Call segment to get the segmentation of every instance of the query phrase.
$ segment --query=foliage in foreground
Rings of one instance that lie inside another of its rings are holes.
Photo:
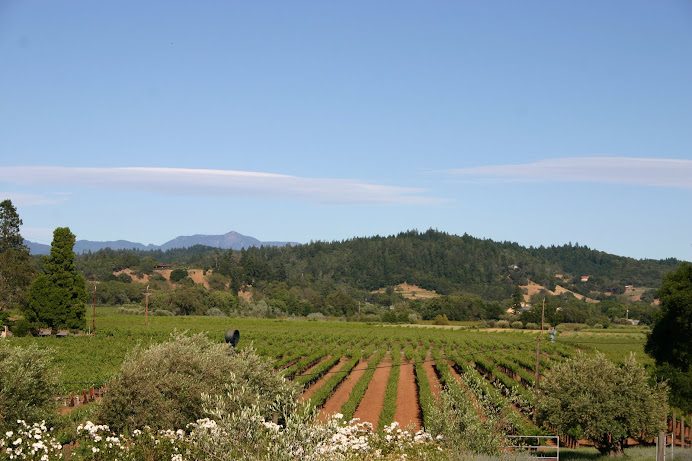
[[[14,427],[18,418],[32,423],[47,419],[52,419],[55,407],[54,397],[57,393],[57,386],[58,380],[57,371],[53,366],[49,350],[39,349],[35,344],[25,348],[15,347],[0,342],[0,431],[4,432]]]
[[[554,366],[541,388],[545,395],[540,411],[544,423],[563,434],[567,434],[576,439],[586,438],[593,441],[597,449],[603,454],[621,454],[625,440],[629,437],[638,437],[643,433],[645,437],[652,437],[663,428],[668,409],[666,388],[663,384],[649,385],[649,376],[643,367],[637,363],[632,354],[621,368],[609,361],[600,353],[590,358],[580,352],[576,357]]]
[[[273,371],[272,365],[249,348],[229,354],[228,345],[213,342],[201,333],[190,336],[176,332],[168,342],[153,345],[148,349],[137,348],[128,355],[101,404],[98,415],[100,421],[117,430],[132,430],[146,426],[156,429],[172,428],[177,429],[185,428],[186,424],[202,417],[202,394],[218,395],[231,388],[236,398],[236,409],[251,403],[258,407],[264,417],[269,417],[275,412],[279,412],[281,418],[286,418],[284,402],[291,402],[297,398],[298,388]]]
[[[669,382],[671,397],[671,404],[687,412],[692,411],[692,264],[682,263],[677,270],[665,276],[660,292],[661,309],[646,343],[645,350],[656,360],[657,368],[656,373],[659,378],[665,379]]]

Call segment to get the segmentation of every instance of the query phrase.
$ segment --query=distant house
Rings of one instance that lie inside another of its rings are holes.
[[[632,291],[634,290],[634,286],[632,285],[626,285],[625,287],[625,291]]]
[[[170,269],[170,264],[168,264],[158,263],[155,268],[158,269]]]
[[[581,276],[581,282],[588,282],[590,276]]]

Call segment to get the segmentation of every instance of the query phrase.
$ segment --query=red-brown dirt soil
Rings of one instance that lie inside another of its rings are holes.
[[[324,383],[332,374],[326,374],[306,389],[299,399],[301,402],[308,400],[315,391],[321,387]],[[328,371],[332,373],[340,370],[342,366],[346,363],[347,359],[346,357],[342,357],[340,361],[333,367]]]
[[[362,421],[366,421],[372,423],[373,427],[377,430],[378,421],[384,405],[384,399],[386,386],[390,371],[391,358],[387,357],[381,363],[374,373],[371,381],[366,391],[364,396],[354,414],[354,418],[358,418]]]
[[[432,395],[435,397],[439,396],[441,390],[441,386],[438,378],[431,361],[432,357],[428,355],[423,365],[429,382]]]
[[[318,418],[322,421],[326,421],[330,415],[340,412],[343,405],[348,400],[352,390],[355,385],[365,372],[368,365],[367,361],[361,360],[351,371],[344,381],[342,382],[334,392],[331,397],[329,397],[321,410]]]
[[[401,362],[396,403],[396,411],[394,415],[394,421],[399,422],[400,427],[411,427],[416,431],[420,430],[421,426],[420,415],[420,410],[417,387],[415,381],[414,367],[413,363],[407,363]]]

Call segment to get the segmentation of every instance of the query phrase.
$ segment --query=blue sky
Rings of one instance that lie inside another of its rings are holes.
[[[692,258],[692,8],[690,1],[466,1],[232,2],[120,1],[10,2],[0,2],[0,198],[11,198],[24,222],[23,237],[49,244],[54,227],[69,226],[79,239],[133,241],[160,244],[179,235],[221,234],[232,230],[264,240],[334,240],[428,228],[536,246],[575,242],[611,253],[639,258]]]

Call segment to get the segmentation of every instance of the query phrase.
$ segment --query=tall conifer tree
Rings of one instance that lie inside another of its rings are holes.
[[[75,239],[69,228],[57,228],[54,233],[50,256],[44,259],[46,273],[39,276],[31,286],[29,294],[29,307],[26,314],[26,319],[36,328],[41,327],[82,329],[86,327],[85,308],[87,297],[84,277],[76,273],[75,264],[75,255],[73,250]]]

